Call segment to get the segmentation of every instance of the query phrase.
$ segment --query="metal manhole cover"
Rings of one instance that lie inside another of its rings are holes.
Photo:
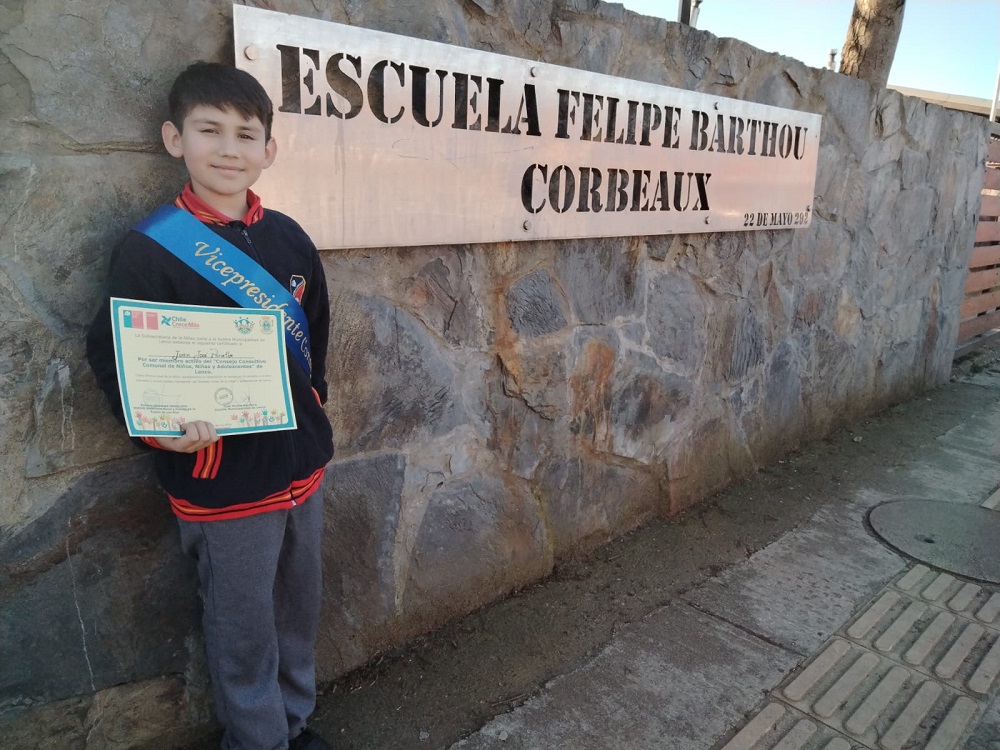
[[[874,532],[891,547],[904,554],[935,567],[965,577],[992,583],[1000,583],[1000,512],[975,505],[925,500],[904,500],[886,503],[870,510],[869,521]]]

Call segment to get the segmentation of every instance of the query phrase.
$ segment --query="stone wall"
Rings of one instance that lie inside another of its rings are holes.
[[[823,115],[813,225],[801,230],[324,252],[333,315],[329,405],[338,451],[327,491],[326,610],[319,644],[321,678],[330,679],[381,652],[548,574],[557,559],[592,547],[657,516],[677,512],[805,442],[945,380],[949,371],[985,156],[986,122],[705,33],[590,0],[333,0],[271,0],[272,9]],[[161,151],[158,135],[169,80],[192,59],[232,60],[231,11],[227,2],[142,3],[105,0],[15,0],[0,7],[0,353],[0,731],[18,746],[133,748],[150,735],[164,748],[208,718],[191,568],[177,550],[176,531],[145,456],[137,454],[106,410],[82,356],[84,331],[102,292],[110,248],[125,229],[180,186],[183,172]]]

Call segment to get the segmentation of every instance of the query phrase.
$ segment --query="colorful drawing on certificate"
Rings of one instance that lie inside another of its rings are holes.
[[[114,298],[110,299],[118,378],[129,435],[138,436],[175,436],[181,433],[180,425],[197,419],[212,422],[220,435],[294,429],[296,425],[289,384],[284,335],[283,311],[167,304]]]

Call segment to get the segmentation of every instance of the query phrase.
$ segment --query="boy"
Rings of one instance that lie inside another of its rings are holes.
[[[325,275],[316,248],[300,227],[287,216],[263,209],[259,199],[249,188],[276,157],[276,143],[271,139],[272,103],[260,84],[248,73],[226,65],[196,62],[178,76],[169,94],[170,117],[160,131],[168,153],[183,160],[191,178],[173,204],[198,218],[193,227],[211,243],[230,242],[286,288],[307,319],[311,359],[288,356],[288,371],[298,429],[218,437],[213,424],[202,420],[182,425],[183,435],[140,440],[154,450],[155,469],[178,519],[182,546],[197,562],[203,606],[203,628],[217,714],[224,729],[224,750],[323,750],[331,747],[305,725],[315,706],[315,647],[321,588],[322,481],[325,467],[333,455],[332,431],[322,405],[328,392],[325,376],[329,313]],[[161,302],[233,307],[238,304],[169,249],[143,232],[145,223],[129,232],[113,253],[109,296]],[[106,300],[91,326],[86,344],[89,362],[119,421],[124,421],[116,374],[109,304]],[[227,257],[237,253],[227,246]]]

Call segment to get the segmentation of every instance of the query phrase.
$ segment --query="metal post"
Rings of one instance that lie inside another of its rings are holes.
[[[678,15],[678,22],[682,24],[689,25],[691,24],[691,4],[692,0],[679,0]]]
[[[694,0],[693,7],[691,12],[691,16],[690,25],[693,27],[697,27],[698,16],[699,14],[699,10],[702,0]]]
[[[687,25],[695,27],[697,22],[699,7],[703,0],[679,0],[678,17],[678,22]]]
[[[991,105],[990,116],[989,115],[990,122],[995,122],[998,102],[1000,99],[1000,66],[998,66],[997,78],[993,98]]]

